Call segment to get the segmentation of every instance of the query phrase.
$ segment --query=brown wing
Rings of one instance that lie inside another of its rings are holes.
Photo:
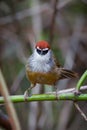
[[[54,67],[54,71],[57,72],[59,79],[64,79],[64,78],[75,78],[78,77],[78,74],[70,70],[64,68],[60,65],[60,63],[57,61],[53,54],[53,57],[56,64],[55,65],[56,65],[56,67]],[[56,67],[57,67],[57,68]],[[56,69],[55,68],[56,68]]]
[[[61,65],[58,61],[54,56],[53,54],[54,61],[56,64],[56,66],[60,68],[61,66]]]
[[[78,77],[78,74],[76,72],[62,68],[59,68],[60,72],[60,79],[67,78],[74,78]]]

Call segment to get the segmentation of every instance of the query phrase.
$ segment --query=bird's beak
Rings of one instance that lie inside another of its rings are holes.
[[[39,54],[43,55],[43,50],[41,48],[41,53]]]

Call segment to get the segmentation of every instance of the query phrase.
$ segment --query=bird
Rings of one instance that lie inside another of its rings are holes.
[[[42,41],[38,41],[36,44],[32,54],[28,59],[25,67],[26,69],[26,75],[27,79],[31,82],[31,86],[25,91],[24,96],[25,100],[27,99],[29,95],[29,91],[36,86],[37,82],[39,84],[45,85],[44,84],[53,86],[55,87],[59,80],[67,78],[75,78],[77,77],[77,73],[73,71],[63,68],[60,64],[56,59],[54,55],[52,50],[51,49],[50,45],[47,41],[41,40]]]

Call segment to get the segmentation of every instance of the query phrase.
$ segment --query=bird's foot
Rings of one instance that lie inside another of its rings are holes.
[[[27,101],[28,101],[28,97],[32,96],[29,94],[31,93],[29,93],[32,88],[36,86],[33,84],[24,92],[24,100]]]
[[[74,94],[75,96],[79,96],[81,93],[79,90],[75,89]]]
[[[24,93],[24,100],[27,101],[28,100],[28,96],[29,96],[28,90],[27,89]]]

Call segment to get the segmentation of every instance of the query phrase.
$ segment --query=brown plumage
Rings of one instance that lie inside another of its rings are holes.
[[[37,83],[42,84],[55,85],[58,80],[66,78],[76,78],[77,77],[77,73],[74,72],[63,68],[57,68],[57,65],[56,68],[54,68],[49,72],[44,73],[46,72],[41,73],[43,72],[34,72],[29,70],[29,68],[26,68],[26,74],[28,79],[32,84],[36,84]]]

